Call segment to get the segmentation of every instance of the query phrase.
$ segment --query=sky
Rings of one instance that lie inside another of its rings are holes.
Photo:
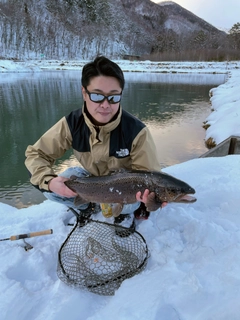
[[[205,20],[209,23],[220,29],[225,29],[223,30],[228,31],[235,23],[240,22],[240,0],[229,0],[227,1],[221,0],[177,0],[173,1],[186,9],[190,11],[199,17]],[[162,2],[159,0],[151,0],[157,3]]]
[[[20,209],[0,202],[0,238],[4,239],[14,235],[52,229],[54,233],[22,240],[12,241],[8,240],[0,242],[0,316],[1,320],[113,320],[183,320],[239,320],[240,308],[240,217],[239,213],[240,201],[240,155],[230,155],[225,157],[211,158],[198,158],[167,167],[163,171],[186,182],[195,189],[197,201],[191,204],[169,203],[165,208],[152,212],[149,219],[137,223],[136,229],[145,239],[150,253],[145,270],[131,278],[124,281],[113,296],[104,296],[67,285],[57,277],[58,254],[60,247],[72,229],[68,222],[74,223],[75,218],[65,205],[46,200],[39,204]],[[229,76],[227,82],[211,90],[211,108],[215,110],[206,119],[211,125],[206,132],[206,136],[212,136],[219,143],[230,135],[240,135],[239,121],[240,85],[240,63],[228,63]],[[0,61],[0,70],[6,73],[23,72],[41,72],[39,66],[28,63],[17,64],[11,61]],[[201,63],[199,70],[196,63],[192,63],[191,72],[209,73],[226,71],[226,65],[217,63]],[[122,67],[137,71],[149,71],[150,65],[153,71],[156,65],[149,62],[134,64],[124,60]],[[89,252],[90,247],[86,245],[86,254],[84,263],[97,263],[101,257],[105,257],[106,251],[98,255],[98,251]],[[172,65],[168,71],[189,72],[191,63],[180,63]],[[74,251],[69,257],[70,265],[74,260]],[[96,218],[102,221],[103,217],[99,211]],[[33,247],[26,251],[27,243]]]

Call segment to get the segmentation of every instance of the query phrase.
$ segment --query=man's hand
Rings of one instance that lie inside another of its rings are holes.
[[[147,189],[146,189],[142,195],[140,191],[138,193],[137,191],[136,197],[137,201],[142,202],[145,204],[148,202],[148,197],[150,197],[148,196],[153,197],[154,193],[154,192],[149,193],[151,192]],[[161,206],[161,208],[163,208],[168,204],[167,202],[163,202]]]
[[[65,185],[64,182],[65,181],[69,180],[70,179],[63,177],[59,176],[50,180],[48,184],[49,191],[51,191],[61,196],[68,197],[73,197],[77,196],[77,193],[74,192]]]

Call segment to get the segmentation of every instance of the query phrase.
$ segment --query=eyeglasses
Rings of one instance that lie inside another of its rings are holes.
[[[99,103],[103,102],[106,98],[110,104],[115,104],[121,102],[122,92],[120,94],[116,94],[107,96],[105,96],[102,94],[97,93],[93,93],[89,92],[85,87],[85,90],[89,97],[92,102]]]

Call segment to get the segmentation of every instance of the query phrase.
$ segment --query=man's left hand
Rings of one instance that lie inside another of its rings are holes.
[[[138,193],[137,191],[136,197],[137,201],[142,202],[145,204],[148,202],[148,198],[149,196],[153,196],[154,192],[149,193],[151,192],[147,189],[146,189],[142,195],[140,191]],[[161,208],[163,208],[168,204],[167,202],[163,202],[161,206]]]

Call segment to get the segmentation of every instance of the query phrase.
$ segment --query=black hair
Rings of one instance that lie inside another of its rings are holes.
[[[92,78],[98,76],[102,75],[103,76],[108,76],[116,78],[119,82],[120,86],[123,91],[125,83],[125,82],[123,73],[120,67],[114,62],[103,56],[97,56],[94,61],[88,63],[83,67],[82,72],[82,77],[81,82],[83,87],[86,88],[89,84]]]

